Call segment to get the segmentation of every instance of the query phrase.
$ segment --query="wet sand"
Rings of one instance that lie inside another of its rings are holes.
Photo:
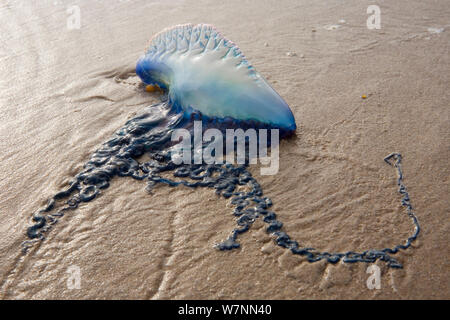
[[[449,157],[450,9],[447,1],[381,1],[381,30],[369,30],[366,26],[368,1],[258,1],[252,2],[232,1],[111,1],[4,1],[0,6],[0,44],[0,152],[0,299],[395,299],[449,299]],[[327,265],[324,261],[312,264],[276,245],[260,220],[240,239],[241,249],[223,252],[213,246],[227,238],[236,223],[228,200],[217,197],[211,189],[157,187],[151,196],[144,191],[145,184],[129,178],[116,178],[100,197],[63,217],[47,235],[47,239],[22,256],[20,246],[31,223],[31,215],[80,171],[91,154],[129,119],[146,106],[159,101],[158,93],[146,93],[133,69],[152,35],[171,25],[189,23],[212,23],[228,38],[237,43],[252,64],[290,105],[298,125],[297,135],[280,143],[280,172],[273,176],[260,176],[258,167],[251,168],[287,232],[302,245],[326,251],[355,251],[396,246],[410,236],[414,229],[400,204],[395,173],[382,159],[392,151],[403,154],[404,180],[423,231],[410,249],[395,255],[405,268],[389,269],[384,262],[375,263],[381,268],[381,290],[367,289],[367,263]],[[67,29],[68,6],[80,6],[81,29]],[[67,289],[68,267],[79,266],[81,273],[81,289]]]

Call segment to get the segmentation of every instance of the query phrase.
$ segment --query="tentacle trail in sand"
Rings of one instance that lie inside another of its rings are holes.
[[[347,263],[385,261],[391,268],[402,268],[401,264],[390,255],[409,248],[420,232],[418,220],[414,213],[406,187],[403,182],[403,173],[401,167],[401,154],[394,153],[385,158],[386,163],[396,168],[398,176],[397,182],[402,199],[401,201],[414,225],[415,231],[404,244],[378,250],[367,250],[359,253],[351,251],[340,253],[321,252],[313,248],[304,248],[283,231],[283,225],[277,218],[276,214],[269,210],[273,202],[263,195],[263,189],[247,169],[247,165],[215,164],[176,164],[170,159],[171,133],[177,128],[186,126],[185,120],[179,112],[175,112],[166,101],[147,108],[138,116],[130,120],[93,154],[84,166],[84,170],[76,176],[67,189],[56,194],[49,201],[47,206],[33,215],[34,225],[28,228],[27,234],[30,239],[23,243],[24,252],[36,242],[45,239],[45,233],[49,231],[66,212],[76,209],[80,203],[92,201],[104,190],[108,188],[110,180],[115,177],[129,177],[147,182],[147,191],[151,191],[157,184],[165,184],[174,187],[182,185],[191,188],[204,187],[214,189],[217,194],[225,198],[230,198],[234,208],[233,214],[236,218],[237,226],[225,241],[216,246],[221,250],[231,250],[240,246],[237,240],[239,235],[247,231],[259,216],[268,224],[266,231],[273,236],[278,246],[291,250],[295,254],[306,257],[308,262],[315,262],[324,259],[332,264],[342,261]],[[149,161],[139,163],[138,158],[145,154],[151,157]],[[172,173],[174,178],[163,177],[163,173]],[[238,187],[242,187],[247,191],[237,191]]]

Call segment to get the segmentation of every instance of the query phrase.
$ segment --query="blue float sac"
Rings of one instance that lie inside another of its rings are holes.
[[[154,37],[147,52],[138,60],[136,67],[136,73],[146,85],[156,85],[168,91],[169,101],[180,108],[189,116],[194,111],[198,111],[205,117],[222,119],[231,118],[237,121],[247,122],[251,121],[265,124],[267,128],[277,128],[290,133],[296,131],[296,124],[292,111],[283,99],[249,63],[235,44],[225,38],[213,27],[209,25],[188,25],[177,26],[163,31]]]

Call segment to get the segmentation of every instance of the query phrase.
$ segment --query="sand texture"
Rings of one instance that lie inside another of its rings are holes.
[[[391,299],[450,298],[449,256],[450,56],[450,1],[426,1],[412,0],[378,1],[382,17],[380,30],[368,30],[366,9],[374,1],[308,1],[304,0],[272,1],[118,1],[4,1],[0,3],[0,74],[0,299]],[[149,196],[143,182],[118,177],[99,197],[63,217],[46,236],[25,255],[20,252],[33,213],[80,171],[91,154],[130,118],[145,107],[160,100],[158,92],[146,93],[133,69],[152,35],[167,27],[184,23],[210,23],[237,44],[258,72],[262,74],[293,110],[298,126],[296,136],[281,142],[279,174],[261,177],[258,165],[250,169],[274,204],[273,208],[289,234],[301,244],[325,251],[352,251],[389,247],[402,243],[414,230],[400,203],[394,170],[382,161],[391,151],[403,154],[404,180],[423,231],[410,249],[395,255],[405,268],[389,269],[384,262],[375,263],[381,268],[381,290],[367,289],[367,263],[330,265],[322,261],[312,264],[276,245],[259,219],[240,239],[241,249],[223,252],[213,246],[225,239],[236,224],[229,201],[217,197],[212,190],[160,186]],[[81,271],[81,288],[72,290],[67,289],[68,268],[77,265]],[[68,8],[74,4],[80,7],[81,29],[67,28]]]

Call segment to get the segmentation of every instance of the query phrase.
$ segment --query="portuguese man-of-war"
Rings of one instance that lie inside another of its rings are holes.
[[[138,115],[130,120],[96,151],[85,164],[82,171],[74,177],[67,188],[51,197],[46,207],[33,214],[32,219],[34,224],[27,229],[29,239],[23,243],[23,251],[27,250],[36,241],[43,240],[47,231],[68,211],[76,209],[81,202],[88,202],[94,199],[104,190],[108,188],[110,180],[117,176],[146,181],[149,193],[157,184],[165,184],[174,187],[182,185],[191,188],[211,188],[220,196],[229,199],[234,207],[233,214],[236,218],[237,226],[226,240],[216,246],[221,250],[230,250],[241,246],[237,241],[239,235],[248,231],[255,220],[260,216],[267,225],[266,231],[272,235],[279,246],[288,249],[294,254],[306,257],[310,263],[324,259],[330,263],[345,262],[373,262],[380,260],[387,262],[390,267],[399,268],[403,266],[391,256],[400,250],[409,248],[420,232],[418,221],[413,211],[403,177],[400,154],[394,153],[385,158],[386,162],[397,170],[399,192],[402,196],[401,202],[413,222],[415,230],[405,243],[391,248],[358,252],[331,253],[303,247],[282,230],[284,226],[270,209],[272,201],[264,195],[261,186],[247,169],[248,161],[239,165],[228,163],[177,163],[172,157],[176,143],[171,138],[174,131],[181,128],[192,130],[194,121],[201,121],[203,128],[216,128],[222,131],[231,128],[258,128],[279,130],[281,137],[292,135],[296,128],[295,119],[288,105],[249,63],[235,44],[225,38],[210,25],[195,25],[188,24],[166,29],[152,38],[149,49],[137,62],[136,73],[146,85],[155,85],[165,91],[161,103],[146,108]],[[151,160],[144,162],[139,160],[146,153]],[[174,178],[168,178],[166,173],[172,173]]]

